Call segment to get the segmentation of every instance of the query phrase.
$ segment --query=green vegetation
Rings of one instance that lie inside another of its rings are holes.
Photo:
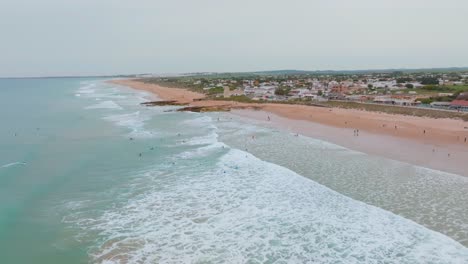
[[[445,91],[448,92],[452,92],[452,95],[438,96],[438,94],[427,98],[419,98],[415,101],[419,101],[424,104],[429,104],[433,102],[450,102],[454,100],[458,97],[460,93],[467,92],[468,92],[468,87],[464,86],[460,86],[453,90]]]
[[[291,90],[291,88],[287,87],[280,87],[275,90],[275,95],[285,96],[288,95],[288,94]]]
[[[450,85],[446,86],[433,85],[429,85],[416,89],[413,90],[418,91],[418,94],[430,94],[428,95],[434,94],[434,98],[435,97],[437,93],[453,93],[455,97],[459,94],[463,92],[468,92],[468,85]]]
[[[408,82],[413,81],[413,79],[409,77],[400,77],[402,78],[398,78],[396,79],[397,83],[404,83]]]
[[[228,98],[220,98],[217,100],[222,100],[233,101],[245,103],[253,103],[258,102],[260,101],[255,101],[244,95],[240,95],[238,96],[232,96]],[[260,102],[263,101],[262,99]]]
[[[435,101],[433,100],[435,99],[429,98],[419,98],[415,100],[418,101],[419,101],[423,104],[429,104]]]
[[[207,91],[208,95],[213,95],[220,94],[224,92],[224,88],[222,87],[214,87],[216,88],[212,88],[208,90]]]
[[[426,77],[428,76],[420,78],[421,84],[426,85],[438,85],[439,83],[439,81],[437,77]]]

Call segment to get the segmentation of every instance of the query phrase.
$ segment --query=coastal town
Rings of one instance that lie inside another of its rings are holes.
[[[246,101],[244,100],[270,102],[296,102],[307,101],[316,102],[339,101],[412,107],[440,109],[456,111],[468,111],[468,71],[461,71],[440,73],[424,72],[394,72],[347,74],[318,74],[296,73],[262,74],[247,76],[231,74],[201,74],[173,77],[146,77],[146,81],[159,83],[167,86],[182,87],[206,94],[214,98]]]

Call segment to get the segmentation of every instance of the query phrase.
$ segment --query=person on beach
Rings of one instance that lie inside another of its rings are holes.
[[[423,130],[423,134],[427,133],[426,132],[426,130]]]
[[[268,121],[270,121],[270,116],[267,116]]]

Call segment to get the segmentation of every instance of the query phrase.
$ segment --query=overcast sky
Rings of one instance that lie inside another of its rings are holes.
[[[287,69],[321,70],[334,69],[413,68],[468,66],[468,0],[228,0],[0,0],[0,76],[83,75],[150,72],[155,73],[166,73],[204,71],[241,71]]]

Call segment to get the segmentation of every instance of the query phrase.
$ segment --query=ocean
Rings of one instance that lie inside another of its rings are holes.
[[[267,123],[250,120],[228,113],[198,113],[176,112],[175,106],[153,107],[140,106],[141,102],[157,99],[154,95],[107,83],[105,79],[87,78],[48,78],[42,79],[0,79],[0,263],[330,263],[468,263],[468,178],[356,152],[331,143],[269,127]]]

